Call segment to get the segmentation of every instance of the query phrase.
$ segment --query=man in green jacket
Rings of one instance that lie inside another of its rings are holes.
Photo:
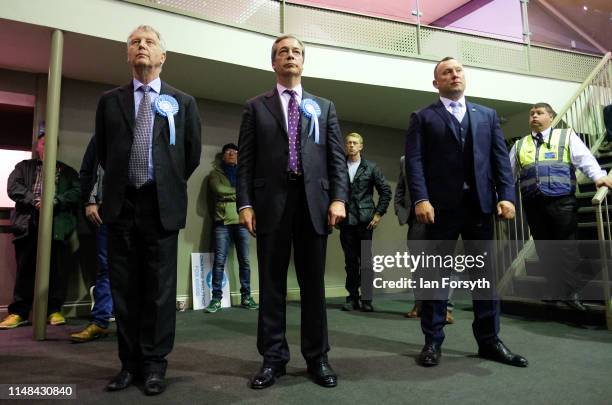
[[[340,238],[345,257],[345,267],[347,275],[345,286],[349,294],[345,304],[341,309],[348,311],[355,309],[360,309],[365,312],[372,312],[372,286],[373,278],[371,245],[366,252],[362,252],[362,241],[371,241],[373,232],[386,212],[391,199],[391,190],[382,172],[373,162],[361,158],[361,152],[363,148],[363,138],[357,133],[350,133],[345,138],[345,142],[347,157],[347,165],[350,181],[350,191],[346,218],[340,225]],[[379,195],[378,205],[374,204],[373,193],[375,187]],[[361,286],[361,303],[359,291]]]
[[[215,246],[215,255],[212,273],[212,298],[205,311],[209,313],[214,313],[221,309],[222,290],[225,264],[230,245],[233,241],[236,250],[239,264],[239,275],[241,287],[241,307],[248,309],[257,309],[258,305],[251,296],[250,285],[249,242],[250,237],[248,230],[240,225],[236,204],[236,176],[238,157],[238,148],[233,142],[222,146],[222,159],[220,165],[216,166],[209,177],[209,191],[215,204],[214,220]]]
[[[15,211],[12,222],[17,268],[14,290],[14,299],[8,308],[8,315],[0,324],[0,329],[11,329],[27,323],[33,300],[36,266],[38,226],[43,183],[42,166],[44,155],[45,133],[41,133],[37,141],[36,150],[38,158],[25,160],[16,165],[7,182],[8,196],[15,201]],[[50,278],[48,304],[48,322],[52,325],[65,325],[65,320],[60,311],[64,302],[70,265],[68,240],[76,228],[76,210],[79,203],[80,193],[78,173],[72,168],[58,160],[56,168],[56,190],[53,202],[53,230],[51,250]]]

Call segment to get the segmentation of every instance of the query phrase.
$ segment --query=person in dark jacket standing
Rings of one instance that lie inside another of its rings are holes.
[[[350,133],[345,138],[345,143],[347,155],[347,165],[350,183],[347,217],[340,225],[340,238],[345,257],[345,267],[347,275],[345,286],[349,294],[341,310],[349,311],[355,309],[360,309],[365,312],[372,312],[372,283],[373,279],[371,245],[362,257],[362,241],[371,241],[374,230],[387,210],[391,199],[391,190],[382,173],[375,163],[362,158],[361,155],[364,145],[362,136],[357,133]],[[379,195],[378,205],[374,203],[374,187]],[[359,292],[361,286],[361,303]]]
[[[22,161],[16,165],[7,182],[8,195],[15,203],[15,214],[12,221],[17,267],[13,301],[8,307],[8,315],[0,324],[0,329],[11,329],[27,323],[33,300],[36,268],[39,214],[40,210],[43,184],[42,165],[44,155],[45,133],[38,136],[36,147],[37,158]],[[79,200],[79,181],[77,171],[58,160],[56,168],[56,190],[53,202],[53,230],[51,250],[50,279],[48,302],[48,322],[52,325],[61,325],[66,323],[61,311],[65,298],[69,268],[69,248],[68,241],[76,227],[77,220],[75,215]]]

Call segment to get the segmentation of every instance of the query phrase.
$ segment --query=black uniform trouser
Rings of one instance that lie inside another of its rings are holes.
[[[280,367],[288,362],[290,357],[286,334],[286,313],[287,273],[292,249],[297,280],[300,288],[301,320],[301,353],[308,363],[326,361],[329,350],[324,279],[327,239],[327,235],[318,235],[313,227],[307,204],[303,179],[289,180],[286,202],[278,228],[271,232],[257,235],[257,250],[260,296],[258,320],[257,343],[258,351],[263,357],[264,366]]]
[[[549,283],[549,292],[550,298],[563,298],[579,289],[581,282],[577,269],[579,262],[579,252],[576,243],[561,242],[557,243],[552,241],[576,240],[577,222],[577,201],[574,195],[555,197],[549,197],[540,195],[532,198],[522,199],[531,233],[535,242],[539,258]]]
[[[38,228],[31,225],[27,235],[14,241],[17,268],[13,301],[8,307],[8,313],[16,314],[27,320],[32,307],[35,282],[37,251]],[[64,302],[67,288],[67,277],[72,264],[69,259],[69,247],[66,241],[53,240],[51,244],[51,255],[49,281],[48,304],[47,313],[59,312]]]
[[[119,217],[108,225],[108,241],[109,273],[117,327],[119,355],[123,368],[133,373],[165,372],[167,365],[166,356],[172,350],[175,336],[176,304],[177,231],[165,231],[161,225],[156,186],[146,185],[137,190],[129,188]]]
[[[373,293],[372,288],[373,279],[372,258],[371,244],[373,232],[373,229],[367,229],[368,224],[346,225],[340,227],[340,239],[345,259],[346,280],[345,286],[350,298],[356,299],[360,296],[359,290],[361,286],[361,296],[362,300],[371,301]]]

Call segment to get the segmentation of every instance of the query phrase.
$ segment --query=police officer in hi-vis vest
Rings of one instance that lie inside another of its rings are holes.
[[[577,222],[576,179],[575,168],[579,169],[585,176],[594,181],[597,188],[603,186],[612,187],[612,180],[600,166],[594,156],[572,129],[552,129],[551,125],[556,113],[548,103],[536,103],[531,108],[529,121],[532,132],[516,142],[509,155],[515,179],[518,175],[523,203],[531,233],[535,241],[572,240],[576,238]],[[574,243],[536,243],[539,257],[549,281],[551,298],[559,298],[573,309],[585,311],[578,292],[581,282],[576,272],[579,259],[578,251]]]

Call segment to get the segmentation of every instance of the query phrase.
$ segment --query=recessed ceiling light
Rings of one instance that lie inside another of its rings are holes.
[[[588,7],[587,6],[583,6],[583,10],[586,11],[588,11]]]

